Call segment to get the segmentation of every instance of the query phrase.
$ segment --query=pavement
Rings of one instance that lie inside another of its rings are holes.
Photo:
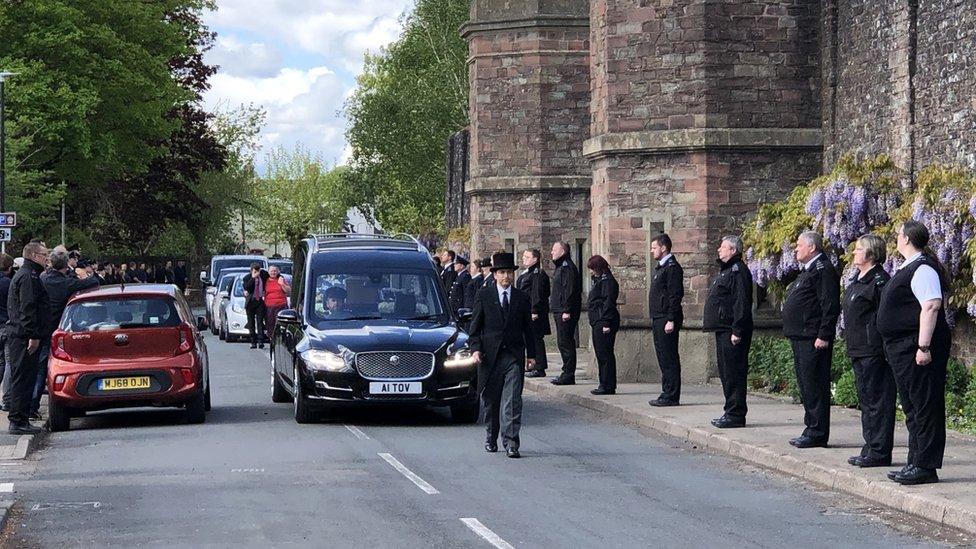
[[[8,481],[13,480],[7,473],[11,471],[9,466],[18,464],[38,448],[46,435],[46,432],[36,435],[15,435],[0,431],[0,532],[4,529],[13,507],[15,500],[15,483]],[[47,412],[47,396],[42,396],[40,413],[45,417]],[[7,412],[0,410],[0,428],[5,428],[7,424]],[[32,421],[36,426],[42,426],[44,422]]]
[[[527,378],[525,388],[534,393],[595,411],[618,423],[644,431],[678,438],[701,450],[734,457],[767,468],[943,525],[976,535],[976,438],[950,431],[939,483],[919,486],[902,486],[887,479],[886,472],[902,468],[907,457],[907,432],[903,422],[897,425],[892,467],[861,469],[847,464],[848,457],[858,454],[863,443],[859,411],[835,406],[831,408],[830,448],[795,449],[787,443],[789,439],[801,434],[803,427],[803,407],[781,398],[749,394],[747,427],[739,429],[717,429],[709,421],[722,415],[724,400],[720,384],[682,385],[681,407],[653,408],[647,402],[660,395],[660,384],[619,384],[615,396],[594,396],[589,393],[598,383],[590,379],[585,354],[580,352],[580,373],[574,386],[553,386],[547,378]],[[562,364],[557,354],[549,353],[549,365]],[[549,374],[559,373],[557,369],[551,368]]]
[[[665,437],[648,437],[617,420],[530,393],[526,394],[520,461],[483,451],[484,426],[454,424],[444,409],[379,408],[332,413],[316,424],[295,424],[291,404],[271,404],[268,355],[241,344],[222,343],[208,336],[214,408],[203,425],[187,425],[180,410],[110,411],[72,420],[71,431],[50,434],[44,447],[30,458],[35,467],[16,476],[16,506],[0,544],[4,547],[342,547],[450,548],[581,547],[795,546],[832,548],[843,546],[890,548],[938,545],[927,522],[912,526],[902,513],[891,518],[854,500],[729,458],[698,451]]]

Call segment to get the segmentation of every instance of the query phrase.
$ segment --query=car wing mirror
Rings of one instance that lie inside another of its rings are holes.
[[[297,310],[291,309],[285,309],[277,313],[276,318],[278,323],[292,324],[296,324],[300,322],[300,315]]]
[[[458,316],[458,320],[462,322],[469,322],[473,317],[473,310],[469,308],[462,308],[457,311]]]
[[[207,272],[205,271],[201,271],[199,277],[202,283],[208,284]]]

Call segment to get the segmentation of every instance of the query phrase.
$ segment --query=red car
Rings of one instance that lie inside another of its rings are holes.
[[[49,428],[53,431],[68,430],[71,417],[84,415],[85,411],[117,408],[154,406],[185,407],[188,423],[202,423],[210,406],[209,368],[207,351],[201,332],[202,319],[194,319],[190,308],[175,285],[138,284],[126,286],[109,286],[76,295],[68,303],[58,329],[52,337],[47,384],[49,395]]]

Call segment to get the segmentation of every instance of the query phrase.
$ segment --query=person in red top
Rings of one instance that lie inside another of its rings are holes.
[[[271,266],[269,269],[269,276],[267,283],[265,303],[266,307],[266,319],[265,326],[267,331],[269,341],[273,336],[275,328],[277,313],[288,307],[288,296],[291,290],[290,284],[285,275],[281,274],[278,266]]]

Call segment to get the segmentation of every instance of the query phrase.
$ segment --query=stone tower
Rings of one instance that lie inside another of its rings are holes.
[[[584,155],[592,164],[591,217],[593,251],[608,258],[620,283],[623,327],[617,341],[618,370],[621,380],[658,380],[647,316],[646,292],[653,263],[649,250],[650,237],[664,230],[674,239],[674,252],[686,272],[685,329],[682,333],[683,378],[700,383],[713,374],[714,338],[700,333],[702,309],[719,241],[724,234],[737,234],[744,219],[761,202],[779,199],[795,186],[817,176],[821,166],[818,51],[819,0],[760,0],[752,2],[702,2],[698,0],[592,0],[590,5],[592,102],[591,138],[584,144]]]
[[[470,20],[461,31],[469,42],[470,114],[470,177],[464,192],[469,198],[472,251],[476,258],[503,249],[515,251],[536,247],[545,249],[555,240],[567,240],[585,254],[588,247],[590,210],[589,204],[590,168],[582,153],[582,142],[589,137],[590,98],[588,4],[587,0],[473,0]]]

